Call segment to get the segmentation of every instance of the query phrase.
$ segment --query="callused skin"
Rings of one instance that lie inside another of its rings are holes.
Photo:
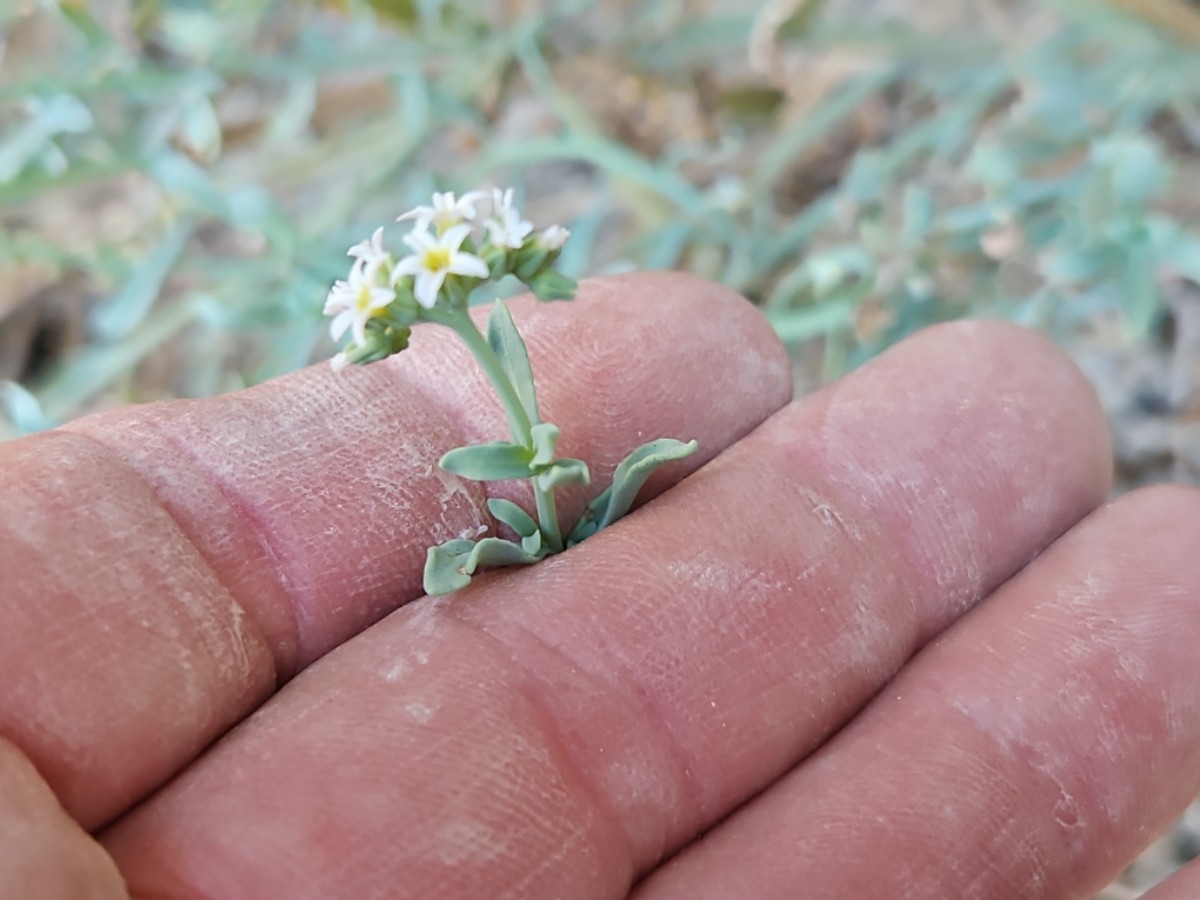
[[[446,599],[419,597],[425,546],[488,524],[483,489],[435,468],[445,448],[504,434],[503,414],[454,336],[419,327],[404,355],[334,376],[325,365],[228,397],[108,412],[47,435],[0,445],[0,684],[0,896],[556,898],[819,897],[1081,897],[1095,892],[1200,789],[1200,559],[1200,502],[1186,488],[1156,488],[1105,506],[1111,465],[1104,422],[1090,388],[1062,354],[1042,338],[1004,324],[961,324],[930,329],[824,391],[792,403],[789,363],[766,323],[745,301],[684,275],[642,275],[586,282],[574,304],[514,303],[547,411],[601,483],[643,433],[697,437],[700,453],[657,474],[644,507],[573,550],[530,568],[492,574]],[[1185,871],[1153,900],[1195,895],[1199,876]],[[583,491],[565,496],[564,518],[582,509]]]

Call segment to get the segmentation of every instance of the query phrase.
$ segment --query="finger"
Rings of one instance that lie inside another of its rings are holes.
[[[238,897],[294,894],[435,897],[622,897],[632,879],[773,780],[840,726],[927,640],[1104,498],[1109,464],[1105,426],[1091,390],[1062,354],[1041,338],[1006,326],[965,325],[935,330],[902,346],[821,394],[789,407],[670,493],[569,553],[510,578],[481,584],[446,601],[423,600],[399,612],[311,668],[187,773],[106,835],[106,843],[138,889]]]
[[[0,447],[0,569],[5,577],[0,638],[0,730],[26,751],[73,814],[90,827],[106,820],[164,779],[270,693],[282,677],[419,593],[426,547],[463,534],[474,536],[487,524],[483,489],[437,469],[441,453],[464,442],[502,437],[504,422],[488,386],[451,334],[422,327],[401,357],[336,377],[323,365],[251,390],[213,400],[138,407],[87,419],[68,429]],[[727,291],[687,277],[659,275],[590,281],[574,304],[515,303],[513,311],[529,341],[546,415],[563,428],[562,450],[592,463],[598,491],[620,458],[645,440],[663,435],[700,440],[698,457],[664,470],[656,485],[680,477],[749,430],[791,396],[787,357],[759,313]],[[581,508],[577,493],[564,507],[564,521]]]
[[[728,897],[732,884],[750,884],[756,898],[792,897],[800,885],[815,896],[868,898],[1059,898],[1093,896],[1179,814],[1200,788],[1200,700],[1195,689],[1200,650],[1200,567],[1194,550],[1200,538],[1200,494],[1181,489],[1158,489],[1128,497],[1084,522],[918,658],[865,713],[813,759],[683,855],[638,892],[639,900]]]
[[[1200,861],[1193,861],[1168,879],[1143,895],[1143,900],[1193,900],[1200,895]]]
[[[122,879],[113,861],[83,829],[63,811],[54,795],[31,764],[12,744],[0,739],[0,898],[38,898],[44,900],[129,900]]]

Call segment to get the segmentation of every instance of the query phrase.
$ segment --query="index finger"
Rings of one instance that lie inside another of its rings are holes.
[[[224,398],[131,408],[82,420],[67,429],[0,446],[0,571],[4,571],[0,642],[0,731],[33,761],[69,811],[90,828],[105,822],[163,781],[272,692],[278,681],[418,594],[426,546],[490,527],[484,489],[438,470],[439,455],[453,446],[502,436],[503,414],[464,350],[441,329],[418,329],[411,349],[394,360],[334,377],[324,365]],[[698,439],[702,450],[665,474],[678,479],[736,440],[790,399],[791,381],[786,357],[766,322],[740,297],[691,277],[658,275],[589,281],[574,304],[514,303],[513,313],[528,342],[546,418],[563,427],[562,453],[587,459],[601,487],[620,458],[646,439],[664,436]],[[563,509],[566,522],[585,499],[577,491]]]

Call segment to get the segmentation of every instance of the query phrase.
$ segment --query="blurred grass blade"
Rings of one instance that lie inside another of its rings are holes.
[[[189,303],[176,303],[150,316],[138,330],[112,344],[87,347],[63,363],[35,390],[35,395],[50,419],[63,420],[77,414],[84,405],[127,375],[148,355],[176,335],[193,320],[194,311]]]
[[[27,435],[54,427],[59,424],[46,416],[37,398],[20,384],[12,381],[0,382],[0,406],[17,431],[17,435]]]
[[[849,301],[836,301],[805,308],[768,312],[768,319],[782,341],[788,345],[793,345],[818,337],[826,336],[834,332],[850,329],[853,325],[853,316],[855,304]]]
[[[104,341],[111,341],[128,335],[142,323],[162,290],[164,281],[181,256],[193,231],[194,223],[187,218],[170,230],[119,289],[97,305],[90,316],[90,325],[97,336]]]
[[[52,141],[59,134],[85,132],[93,127],[93,118],[86,106],[73,96],[64,94],[30,103],[30,118],[19,126],[0,141],[0,183],[12,182],[28,166],[39,161],[53,148]]]

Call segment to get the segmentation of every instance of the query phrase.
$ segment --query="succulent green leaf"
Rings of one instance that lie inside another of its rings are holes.
[[[538,424],[539,419],[532,371],[526,347],[503,300],[497,300],[494,304],[488,321],[487,338],[489,344],[498,357],[531,422]]]
[[[539,533],[537,522],[524,510],[514,503],[505,499],[495,498],[487,501],[488,509],[495,518],[509,527],[523,539]]]
[[[522,545],[499,538],[489,537],[478,542],[471,553],[466,566],[467,574],[474,574],[479,567],[497,567],[533,564],[541,559],[540,554],[528,552]]]
[[[526,478],[533,476],[530,466],[534,452],[526,447],[506,442],[494,442],[454,449],[444,455],[438,464],[445,470],[472,480],[484,481]]]
[[[471,580],[470,574],[466,572],[465,568],[475,544],[468,540],[452,540],[442,545],[429,548],[424,571],[424,588],[426,593],[433,596],[448,594],[467,586]]]
[[[533,533],[522,538],[521,542],[521,546],[528,554],[540,556],[542,554],[544,544],[541,531],[538,530]]]
[[[551,491],[563,486],[573,484],[588,484],[590,480],[590,474],[586,463],[581,460],[568,458],[557,460],[551,465],[542,471],[536,476],[539,487],[546,491]]]
[[[436,596],[451,593],[469,585],[474,574],[482,567],[498,567],[536,563],[545,555],[538,541],[536,549],[532,549],[534,542],[520,544],[494,537],[475,542],[462,539],[450,541],[428,551],[424,577],[424,586],[427,594]]]
[[[625,515],[632,507],[639,492],[653,472],[667,463],[685,458],[695,452],[698,446],[695,440],[685,443],[671,438],[663,438],[648,443],[629,454],[615,470],[611,487],[594,500],[583,517],[570,536],[573,543],[577,543],[585,537],[611,524]]]
[[[610,486],[595,498],[589,504],[583,515],[567,537],[566,544],[568,548],[580,543],[593,535],[599,530],[598,520],[609,504],[612,491]]]
[[[536,470],[546,467],[553,463],[560,432],[557,426],[547,423],[534,425],[531,431],[531,436],[534,454],[531,464],[532,468]]]

